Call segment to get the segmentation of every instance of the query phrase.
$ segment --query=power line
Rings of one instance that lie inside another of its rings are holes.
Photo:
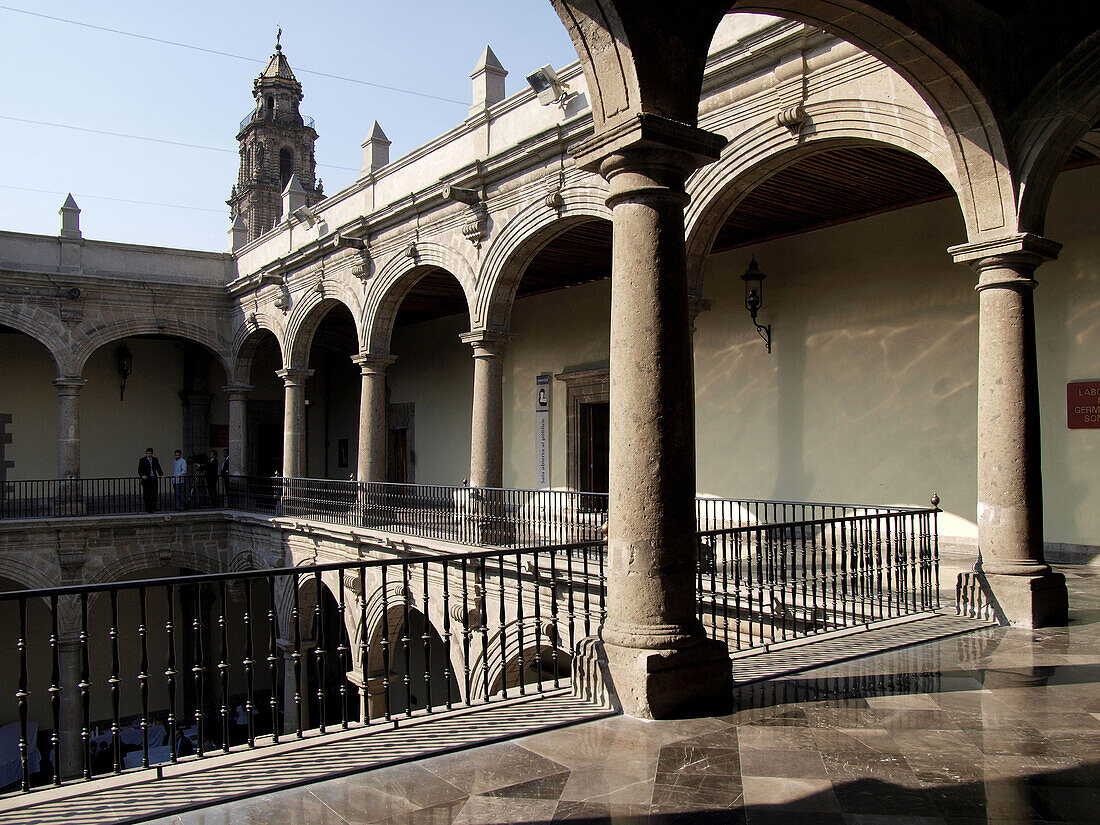
[[[103,130],[60,123],[36,120],[5,115],[0,115],[0,120],[6,120],[20,123],[64,129],[88,133],[150,142],[181,147],[220,152],[237,155],[237,151],[229,148],[190,143],[161,138]],[[331,164],[317,163],[316,166],[345,171],[360,172],[357,168],[339,166]]]
[[[160,44],[178,47],[209,54],[256,63],[261,62],[252,57],[150,36],[113,28],[3,5],[0,5],[0,9],[11,12],[132,38]],[[315,70],[299,68],[298,73],[313,75],[426,99],[466,106],[466,102],[435,95]]]
[[[152,206],[225,214],[227,210],[168,203],[143,201],[83,193],[73,193],[74,197],[148,206]],[[4,189],[34,193],[51,194],[64,196],[70,193],[63,191],[41,189],[0,184],[0,188]]]

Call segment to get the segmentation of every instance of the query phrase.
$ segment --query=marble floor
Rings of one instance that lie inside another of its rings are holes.
[[[1012,823],[1095,823],[1100,821],[1100,570],[1081,568],[1070,570],[1071,626],[1037,631],[991,628],[883,654],[830,665],[738,689],[736,712],[724,717],[670,722],[648,722],[615,717],[183,814],[155,822],[227,825],[385,823],[416,825],[570,821],[624,823],[816,823],[854,825]]]

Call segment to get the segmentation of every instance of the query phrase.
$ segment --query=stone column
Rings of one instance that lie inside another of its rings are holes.
[[[1001,619],[1032,628],[1068,622],[1068,598],[1064,576],[1052,572],[1044,557],[1039,400],[1033,298],[1035,269],[1045,260],[1055,259],[1061,245],[1034,235],[1024,234],[951,248],[955,261],[970,264],[978,275],[979,319],[977,460],[978,464],[978,520],[980,559],[978,573],[994,600]]]
[[[502,421],[503,399],[503,357],[505,344],[513,336],[499,332],[480,330],[463,334],[460,339],[473,347],[474,368],[473,403],[472,407],[470,487],[502,487],[503,455],[503,434]]]
[[[81,732],[83,723],[82,704],[79,686],[81,680],[82,658],[80,642],[78,634],[64,634],[59,640],[60,683],[62,688],[61,695],[61,736],[60,759],[61,775],[65,778],[77,777],[83,771],[83,762]]]
[[[283,478],[300,478],[304,464],[305,434],[305,385],[308,378],[313,374],[313,370],[301,368],[291,368],[277,371],[276,375],[284,380],[285,390]]]
[[[234,475],[244,475],[245,454],[247,443],[246,403],[248,394],[253,388],[250,384],[227,384],[223,389],[228,396],[229,410],[229,427],[228,446],[230,453],[229,474]]]
[[[362,353],[351,359],[361,368],[361,390],[356,478],[360,481],[373,482],[384,482],[386,477],[386,420],[385,381],[387,367],[396,360],[396,356]]]
[[[53,384],[58,390],[58,479],[80,478],[81,474],[79,402],[80,389],[88,382],[78,377],[64,377],[53,380]]]
[[[645,113],[597,135],[575,151],[580,164],[601,173],[609,182],[613,225],[612,297],[610,360],[610,468],[607,619],[602,631],[604,653],[623,712],[633,716],[660,718],[721,712],[732,705],[731,665],[725,645],[707,638],[696,613],[695,575],[696,555],[693,365],[689,315],[683,209],[688,201],[684,186],[688,173],[717,157],[725,139],[705,131]]]

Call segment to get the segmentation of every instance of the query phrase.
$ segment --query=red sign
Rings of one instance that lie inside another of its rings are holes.
[[[1100,429],[1100,381],[1080,381],[1067,383],[1067,425],[1069,429]]]

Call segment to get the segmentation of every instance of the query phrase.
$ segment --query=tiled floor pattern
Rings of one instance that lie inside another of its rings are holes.
[[[981,823],[1095,823],[1100,821],[1100,574],[1083,567],[1070,574],[1072,622],[1068,628],[1033,631],[993,628],[742,687],[736,712],[722,718],[649,723],[619,716],[467,751],[374,771],[156,821],[157,825],[226,825],[388,823],[395,825],[472,825],[482,823],[573,821],[623,823],[822,823],[826,825],[970,825]]]
[[[222,758],[212,766],[194,762],[180,763],[175,774],[160,780],[132,781],[142,774],[131,774],[95,783],[95,790],[78,784],[43,792],[28,805],[28,797],[7,797],[0,806],[0,825],[98,825],[145,820],[167,810],[180,810],[232,798],[363,769],[367,767],[417,759],[427,754],[520,736],[533,730],[571,724],[608,715],[607,710],[578,703],[566,691],[540,698],[485,706],[472,712],[456,713],[440,718],[416,720],[397,729],[380,727],[315,739],[311,745],[285,747]]]

